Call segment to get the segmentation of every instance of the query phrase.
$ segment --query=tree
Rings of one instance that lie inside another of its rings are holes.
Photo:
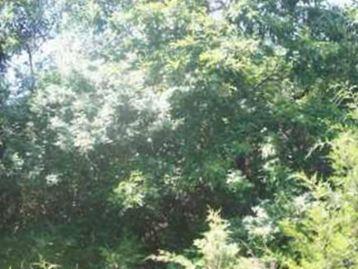
[[[220,248],[233,247],[227,263],[219,267],[237,267],[257,256],[259,266],[263,267],[262,261],[277,259],[277,266],[303,266],[300,261],[309,260],[306,267],[316,265],[309,256],[316,247],[316,241],[296,246],[291,234],[284,229],[283,219],[292,232],[291,221],[296,218],[313,234],[324,224],[331,225],[327,218],[312,222],[312,212],[308,211],[298,216],[295,203],[302,201],[324,213],[331,212],[327,201],[314,198],[316,190],[298,182],[295,175],[300,172],[307,178],[316,178],[315,186],[329,186],[333,194],[339,187],[332,183],[339,169],[329,157],[336,152],[334,140],[356,124],[352,108],[356,92],[356,10],[354,6],[344,9],[331,6],[323,1],[242,1],[167,0],[163,1],[68,0],[62,1],[24,1],[2,2],[0,29],[2,74],[5,79],[1,81],[0,150],[6,147],[0,162],[0,202],[12,199],[10,203],[1,203],[1,233],[7,234],[2,241],[7,250],[0,258],[0,267],[30,266],[38,260],[60,265],[66,268],[130,267],[158,268],[153,260],[141,259],[159,249],[167,249],[174,253],[181,253],[190,247],[192,241],[206,229],[206,207],[222,208],[223,222],[217,214],[211,213],[212,229],[207,232],[193,255],[163,255],[164,260],[181,259],[189,266],[212,266],[207,248],[211,247],[221,255]],[[17,73],[17,79],[9,62],[24,55],[29,69]],[[223,236],[218,242],[211,240],[216,230]],[[33,252],[24,254],[23,248],[33,245]],[[338,195],[345,196],[348,189],[341,189]],[[230,238],[226,229],[229,222],[232,233]],[[352,130],[346,137],[354,137]]]
[[[195,259],[191,260],[183,256],[164,251],[160,251],[160,255],[150,257],[158,262],[172,263],[180,265],[184,268],[189,269],[201,268],[210,269],[252,268],[255,269],[265,268],[263,263],[254,258],[245,258],[239,256],[239,246],[235,243],[230,243],[229,237],[231,232],[228,229],[228,223],[220,217],[219,212],[209,210],[207,221],[209,225],[209,231],[205,232],[202,239],[198,239],[194,241],[194,245],[197,249],[194,255]]]

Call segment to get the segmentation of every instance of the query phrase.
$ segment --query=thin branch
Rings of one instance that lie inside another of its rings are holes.
[[[26,51],[28,55],[29,64],[31,80],[30,89],[30,91],[33,91],[34,87],[35,81],[33,62],[31,49],[29,45],[27,43],[25,46]]]

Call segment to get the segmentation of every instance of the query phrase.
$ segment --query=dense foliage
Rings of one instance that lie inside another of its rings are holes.
[[[135,268],[272,269],[331,269],[358,268],[358,11],[356,2],[341,8],[320,0],[165,0],[161,1],[139,0],[0,0],[0,268],[129,269]]]

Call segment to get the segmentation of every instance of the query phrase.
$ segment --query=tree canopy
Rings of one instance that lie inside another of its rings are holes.
[[[0,268],[128,269],[145,268],[232,269],[335,269],[358,268],[358,106],[358,16],[357,1],[343,7],[320,0],[99,0],[0,0]]]

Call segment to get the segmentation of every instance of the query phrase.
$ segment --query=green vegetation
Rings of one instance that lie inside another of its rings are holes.
[[[0,269],[135,269],[140,268],[231,269],[358,269],[358,10],[356,1],[342,8],[319,0],[159,0],[0,0]]]

